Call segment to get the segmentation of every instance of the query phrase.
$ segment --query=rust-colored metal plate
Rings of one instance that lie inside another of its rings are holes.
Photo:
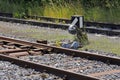
[[[27,52],[18,52],[16,53],[10,53],[9,56],[11,57],[15,57],[26,56],[30,54]]]
[[[89,74],[90,76],[94,76],[95,77],[104,75],[109,74],[120,73],[120,69],[118,70],[113,70],[101,72],[97,73]]]
[[[4,50],[0,50],[0,54],[12,53],[19,52],[23,52],[28,50],[22,49],[6,49]]]

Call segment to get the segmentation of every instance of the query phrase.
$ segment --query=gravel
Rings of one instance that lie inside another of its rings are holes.
[[[21,36],[12,35],[10,34],[6,34],[0,33],[0,36],[11,38],[21,40],[25,41],[36,42],[36,39],[32,38],[25,37]]]
[[[86,49],[85,51],[95,54],[106,55],[104,56],[115,57],[120,58],[120,55],[114,54],[115,53],[110,53],[102,51],[94,50],[90,50]]]
[[[37,38],[38,40],[45,39],[46,39],[50,41],[54,41],[55,42],[57,40],[62,40],[66,39],[69,40],[73,40],[73,36],[68,33],[69,32],[65,30],[55,29],[48,28],[37,26],[35,26],[27,24],[13,23],[0,21],[0,34],[1,36],[5,36],[13,38],[20,39],[28,41],[35,42]],[[119,54],[120,50],[119,52],[120,48],[119,50],[120,46],[119,47],[120,43],[120,37],[118,36],[109,36],[98,34],[87,34],[88,36],[88,38],[91,43],[88,46],[87,44],[87,48],[85,45],[84,49],[88,48],[87,49],[103,50],[106,52],[110,52],[114,53]]]
[[[62,79],[58,77],[51,74],[44,73],[40,73],[40,72],[33,70],[35,69],[25,68],[20,67],[17,65],[9,63],[11,62],[4,61],[0,61],[0,80],[62,80]]]
[[[120,80],[120,73],[116,73],[114,74],[109,74],[102,76],[97,77],[102,79],[100,80]]]
[[[15,37],[21,37],[22,38],[23,37],[37,39],[45,39],[53,41],[54,40],[65,39],[68,38],[66,39],[71,39],[74,37],[67,32],[69,31],[59,29],[49,28],[37,26],[35,26],[27,24],[13,23],[8,22],[4,22],[0,21],[0,33],[6,34],[15,35]]]
[[[67,70],[70,70],[78,73],[89,74],[97,72],[105,71],[105,70],[120,69],[120,66],[107,64],[107,63],[100,62],[92,60],[88,60],[83,58],[77,57],[68,56],[64,54],[56,54],[52,53],[54,54],[46,54],[42,56],[25,56],[20,58],[35,62],[42,64],[43,64]],[[33,31],[35,30],[28,32],[21,32],[23,31],[35,28],[35,29],[43,31],[45,30],[48,31],[48,34],[55,34],[57,33],[54,33],[55,31],[59,33],[56,34],[69,35],[68,36],[70,35],[67,32],[67,31],[55,29],[43,28],[39,28],[39,26],[33,26],[24,24],[14,23],[9,23],[0,21],[0,36],[4,36],[8,37],[27,41],[34,42],[36,41],[36,38],[32,36],[32,37],[27,35],[30,34],[37,34],[38,36],[38,31]],[[88,34],[89,37],[96,40],[100,38],[105,37],[109,38],[111,42],[118,43],[119,43],[120,37],[112,37],[97,35],[93,36],[93,34]],[[102,51],[94,50],[85,50],[94,54],[99,54],[109,56],[115,57],[119,57],[120,59],[120,56],[117,55],[112,53],[107,53]],[[4,70],[2,71],[0,66],[0,79],[0,80],[13,80],[15,79],[9,78],[7,75],[9,74],[3,73],[4,71]],[[17,74],[16,76],[17,76],[18,79],[16,80],[30,80],[29,78],[38,76],[39,75],[25,76],[21,78],[26,78],[24,79],[18,78],[21,75]],[[114,80],[116,77],[115,78],[113,74],[110,74],[113,76],[107,75],[106,75],[99,78],[109,80],[113,79]],[[116,73],[115,76],[118,75],[118,80],[120,77],[120,73]],[[6,74],[6,75],[4,76],[8,78],[5,79],[3,79],[1,78],[2,76],[4,78],[3,74]],[[49,78],[45,80],[55,80],[51,78],[50,76]],[[2,49],[4,49],[0,47],[0,51]],[[43,34],[47,32],[42,32]],[[41,36],[39,37],[43,37],[45,36]],[[26,69],[24,71],[28,72],[26,70]],[[8,72],[10,75],[9,71],[8,69]],[[36,72],[36,74],[38,73],[40,72]],[[42,80],[41,78],[38,80]],[[20,71],[19,69],[18,72]],[[50,29],[50,33],[49,31]],[[21,67],[20,69],[22,69]],[[49,75],[48,73],[47,75]],[[96,36],[98,37],[95,37]],[[77,69],[74,69],[75,68]],[[28,71],[29,73],[29,70]]]
[[[115,69],[120,69],[120,66],[116,65],[114,65],[106,63],[100,62],[101,61],[89,60],[84,58],[76,57],[68,56],[64,54],[58,54],[52,53],[54,54],[45,54],[41,56],[42,55],[38,56],[40,55],[34,56],[24,56],[19,58],[22,59],[29,61],[33,61],[33,62],[47,65],[57,68],[58,68],[71,71],[73,72],[80,73],[87,75],[94,73],[102,72],[105,71],[109,71]]]
[[[98,54],[112,57],[116,57],[120,58],[120,55],[118,55],[114,53],[106,52],[98,50],[86,49],[84,50],[86,51],[94,54]],[[19,37],[14,35],[6,34],[4,34],[0,33],[0,36],[3,36],[11,38],[25,41],[36,42],[36,39],[32,38],[24,37],[20,37],[19,35]],[[61,40],[61,42],[66,42],[67,43],[72,41],[67,39],[65,40]],[[54,41],[48,41],[49,44],[54,44],[56,42]],[[5,48],[0,47],[0,50]]]

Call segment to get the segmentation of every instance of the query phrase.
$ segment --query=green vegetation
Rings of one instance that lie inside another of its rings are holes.
[[[14,17],[18,17],[19,18],[24,17],[25,19],[25,15],[33,15],[46,16],[62,18],[70,18],[72,14],[73,15],[83,15],[85,16],[85,20],[92,21],[110,22],[113,23],[120,23],[119,20],[120,22],[120,0],[0,0],[0,12],[10,12],[14,14]]]
[[[90,44],[86,45],[82,48],[80,50],[90,49],[93,50],[97,50],[101,51],[114,53],[120,55],[120,43],[118,38],[118,40],[116,39],[110,39],[106,37],[102,36],[101,37],[97,37],[91,38],[93,37],[89,36],[89,40]]]
[[[120,0],[0,0],[0,12],[7,12],[12,13],[15,15],[13,16],[19,18],[23,17],[26,18],[26,15],[30,15],[47,16],[61,18],[69,18],[73,15],[81,15],[85,16],[85,20],[90,21],[111,22],[109,23],[120,23]],[[31,29],[33,30],[25,29],[25,28],[22,30],[18,30],[18,28],[15,29],[17,30],[9,29],[11,27],[5,28],[7,27],[0,27],[0,32],[7,33],[5,34],[10,33],[14,35],[23,36],[24,36],[37,39],[48,39],[54,41],[64,39],[74,39],[72,38],[74,37],[67,33],[65,34],[60,33],[62,32],[55,33],[53,33],[58,31],[50,31],[51,33],[48,32],[50,30],[42,30],[42,31],[35,29],[37,30]],[[88,38],[90,43],[89,45],[85,45],[82,49],[90,49],[103,50],[108,52],[112,51],[111,52],[119,54],[120,52],[120,42],[117,41],[115,42],[106,38],[101,38],[95,39],[90,37]],[[6,31],[1,31],[1,30],[5,30]],[[46,34],[47,33],[47,36]]]
[[[63,31],[58,29],[57,31],[57,29],[41,28],[36,28],[28,26],[28,27],[26,26],[25,28],[22,24],[20,27],[20,25],[17,27],[12,27],[12,26],[10,27],[7,23],[6,25],[2,26],[4,25],[0,25],[0,32],[5,34],[14,35],[17,37],[26,38],[34,38],[32,39],[43,40],[41,39],[45,40],[54,41],[59,41],[65,39],[67,39],[72,41],[73,40],[73,36],[68,33],[67,31]],[[120,55],[120,38],[115,39],[109,38],[106,36],[95,36],[94,34],[92,35],[88,35],[89,43],[91,44],[86,45],[82,48],[80,50],[90,49],[103,51],[108,52],[110,52],[115,53]],[[7,27],[4,27],[5,26]]]
[[[77,35],[76,33],[75,37],[75,41],[77,41],[82,45],[87,45],[89,42],[88,37],[85,31],[84,33],[80,28],[76,28]]]

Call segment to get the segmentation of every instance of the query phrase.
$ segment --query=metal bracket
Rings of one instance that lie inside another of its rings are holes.
[[[76,34],[76,27],[81,28],[83,28],[83,19],[84,21],[83,16],[72,16],[71,18],[71,22],[72,22],[69,26],[68,30],[70,34]]]

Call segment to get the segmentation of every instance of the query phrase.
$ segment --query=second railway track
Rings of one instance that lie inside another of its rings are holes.
[[[76,50],[61,48],[45,45],[47,44],[29,42],[25,41],[18,40],[4,37],[0,37],[0,59],[3,60],[11,61],[12,62],[19,65],[24,66],[38,70],[43,71],[54,74],[58,76],[63,77],[68,80],[95,80],[99,79],[108,80],[112,80],[112,79],[116,80],[120,79],[120,58],[111,57],[94,54],[89,53]],[[113,76],[110,76],[111,75]]]
[[[4,15],[2,16],[0,16],[0,20],[3,21],[13,22],[18,23],[28,24],[35,25],[42,27],[46,27],[55,28],[63,29],[67,30],[71,22],[70,20],[66,19],[51,18],[49,17],[38,17],[37,18],[39,18],[42,20],[44,20],[44,22],[42,21],[43,22],[35,20],[33,22],[32,20],[20,19],[8,17],[4,17]],[[112,36],[117,35],[115,36],[120,36],[120,25],[118,24],[105,23],[95,22],[84,22],[84,24],[86,27],[85,28],[87,32],[91,33],[95,33],[104,34]],[[60,23],[55,23],[56,20],[59,21]],[[67,24],[64,24],[60,22],[65,22]],[[35,15],[34,17],[33,15],[33,19],[35,17],[35,19],[36,17]],[[48,22],[45,22],[46,21]],[[54,22],[51,22],[52,21]],[[95,27],[96,26],[98,27]]]

